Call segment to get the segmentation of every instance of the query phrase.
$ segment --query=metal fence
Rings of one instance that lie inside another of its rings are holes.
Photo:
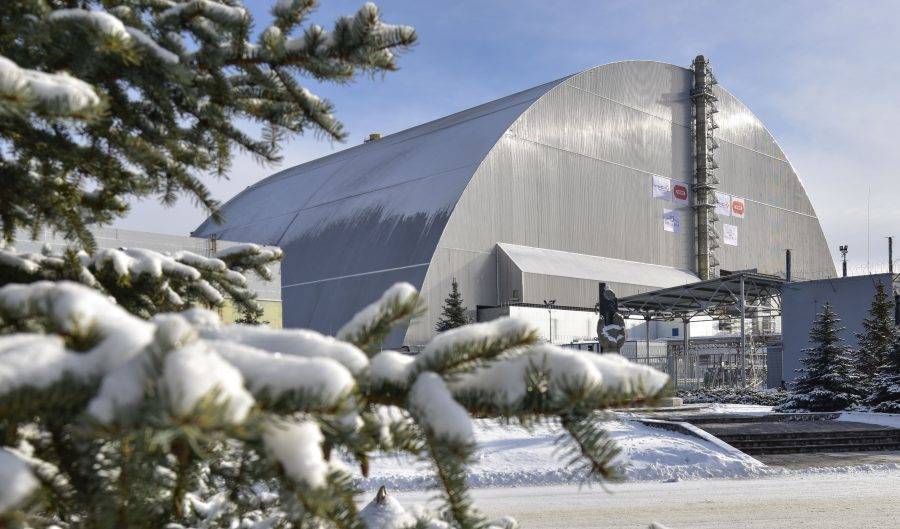
[[[693,389],[727,387],[739,387],[743,385],[745,377],[747,387],[765,387],[767,376],[767,345],[760,345],[749,347],[743,363],[744,378],[742,375],[742,364],[739,349],[713,348],[703,346],[688,349],[687,354],[682,353],[682,347],[670,344],[665,355],[628,357],[633,362],[649,366],[666,373],[674,380],[678,389]]]

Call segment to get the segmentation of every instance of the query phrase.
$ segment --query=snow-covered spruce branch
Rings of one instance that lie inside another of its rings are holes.
[[[272,527],[279,524],[369,529],[388,527],[470,528],[515,527],[509,520],[489,523],[473,508],[465,477],[475,446],[471,416],[475,414],[528,425],[537,420],[559,420],[570,435],[575,450],[566,464],[582,464],[586,479],[601,480],[613,476],[610,463],[615,451],[598,425],[595,414],[616,406],[652,401],[667,382],[666,375],[622,358],[535,344],[535,333],[523,323],[506,320],[463,327],[437,337],[418,358],[384,350],[371,356],[350,342],[305,330],[273,330],[260,327],[222,324],[215,313],[200,308],[139,319],[99,292],[76,282],[38,282],[0,287],[0,317],[30,331],[0,336],[0,411],[14,410],[28,402],[26,414],[0,413],[0,435],[8,448],[0,452],[0,476],[19,476],[17,487],[0,487],[0,505],[6,523],[70,526],[78,520],[91,520],[91,527]],[[386,500],[363,513],[357,512],[355,478],[346,463],[356,461],[365,476],[368,455],[378,451],[403,452],[431,463],[446,508],[442,514],[410,513]],[[341,333],[376,351],[371,335],[384,336],[384,324],[415,313],[398,308],[418,306],[418,294],[410,285],[399,285],[357,315]],[[39,467],[57,469],[52,487]],[[60,398],[65,390],[73,391],[73,399]],[[26,458],[17,447],[30,445]]]
[[[384,23],[376,5],[367,3],[351,16],[339,17],[330,30],[309,21],[317,0],[272,0],[273,23],[256,34],[252,15],[241,0],[85,0],[78,2],[0,2],[0,16],[8,37],[0,40],[0,142],[4,155],[0,167],[0,214],[4,238],[9,241],[16,230],[49,227],[92,248],[93,239],[87,225],[110,222],[127,211],[122,198],[157,196],[169,204],[183,194],[195,200],[216,218],[218,205],[197,174],[226,175],[235,149],[244,149],[266,164],[279,161],[281,144],[291,136],[310,132],[341,141],[347,134],[329,102],[311,93],[303,79],[347,83],[360,76],[397,70],[397,53],[409,48],[418,38],[411,27]],[[262,133],[253,136],[234,127],[237,120],[255,121]]]
[[[233,246],[223,250],[213,259],[187,251],[179,251],[168,254],[137,248],[102,249],[90,255],[82,251],[67,250],[60,256],[47,251],[40,253],[19,253],[13,249],[0,247],[0,285],[12,283],[29,283],[42,280],[56,281],[65,279],[78,282],[110,295],[124,308],[133,314],[147,318],[160,312],[177,311],[196,306],[209,308],[221,306],[228,297],[242,315],[242,323],[257,323],[264,310],[257,301],[255,292],[248,288],[244,273],[252,272],[264,280],[271,279],[270,265],[281,260],[283,255],[280,249],[247,243]],[[15,318],[7,317],[8,322],[15,324]]]

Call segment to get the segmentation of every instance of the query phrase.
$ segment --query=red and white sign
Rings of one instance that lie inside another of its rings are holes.
[[[731,206],[732,216],[738,218],[743,219],[745,216],[745,201],[743,198],[733,197],[731,202]]]
[[[677,204],[682,205],[689,205],[689,193],[687,184],[680,182],[673,182],[672,191],[672,201]]]

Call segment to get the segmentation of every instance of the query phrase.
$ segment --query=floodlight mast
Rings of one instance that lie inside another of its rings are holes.
[[[847,261],[848,245],[842,245],[838,248],[842,256],[842,277],[847,277],[848,274],[847,269]]]

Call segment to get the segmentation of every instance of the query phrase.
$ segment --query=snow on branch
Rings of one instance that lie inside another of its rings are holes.
[[[431,513],[404,514],[387,501],[358,513],[355,482],[340,461],[352,457],[366,475],[370,456],[377,451],[401,452],[431,463],[451,526],[515,528],[514,520],[487,521],[475,510],[468,491],[467,474],[475,449],[472,415],[525,423],[546,419],[558,420],[565,430],[566,463],[593,479],[614,479],[618,451],[597,415],[613,406],[652,402],[668,380],[664,374],[627,362],[625,358],[534,343],[534,330],[525,323],[508,319],[462,327],[434,338],[418,358],[380,349],[382,337],[419,302],[416,290],[400,283],[350,321],[340,335],[364,342],[372,359],[353,343],[304,330],[278,330],[222,323],[214,312],[197,308],[143,319],[124,311],[114,300],[80,283],[39,281],[0,288],[0,329],[14,328],[19,332],[0,335],[0,411],[0,428],[22,420],[38,440],[52,420],[71,426],[92,440],[57,438],[74,464],[60,465],[58,451],[40,448],[33,459],[47,458],[73,486],[88,472],[108,497],[85,492],[102,509],[107,502],[140,501],[155,506],[153,526],[210,527],[213,520],[233,520],[242,527],[305,521],[353,528],[365,519],[435,521]],[[188,254],[161,260],[122,250],[108,255],[105,268],[165,275],[166,266],[189,266],[197,272],[226,270],[231,256],[246,253],[237,249],[219,259]],[[17,481],[29,486],[16,489],[0,478],[0,507],[14,509],[30,498],[61,524],[72,521],[66,510],[54,510],[59,494],[43,477],[33,484],[24,477]],[[0,476],[26,476],[12,455],[0,452]],[[72,516],[84,516],[92,506],[81,506]],[[23,437],[16,428],[7,431],[14,439]]]
[[[419,312],[419,300],[417,290],[408,283],[397,283],[391,287],[382,295],[380,299],[362,309],[346,324],[340,329],[336,335],[338,339],[350,342],[365,350],[370,350],[375,345],[384,340],[391,329],[396,324],[410,319]]]
[[[47,73],[20,67],[8,58],[0,56],[0,108],[6,108],[10,110],[33,108],[48,115],[64,117],[70,116],[86,118],[95,116],[102,107],[102,101],[91,85],[64,72],[54,73]]]
[[[0,449],[0,515],[24,501],[38,485],[38,481],[25,463],[19,458],[4,449]]]

